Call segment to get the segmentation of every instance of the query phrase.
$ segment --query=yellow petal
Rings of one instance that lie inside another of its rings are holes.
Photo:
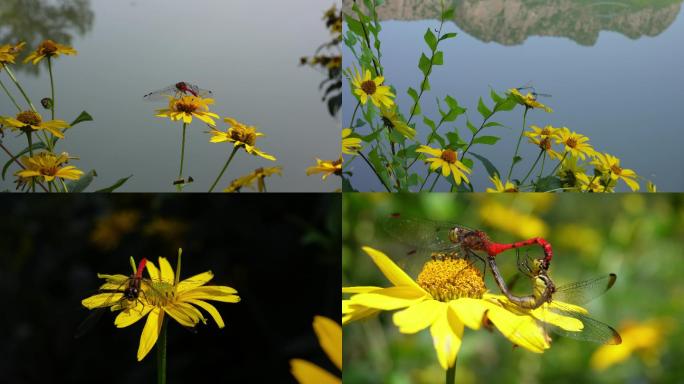
[[[496,307],[491,307],[487,313],[488,317],[501,333],[514,344],[522,347],[532,352],[541,353],[550,347],[546,339],[545,334],[535,319],[529,316],[518,316],[502,308]]]
[[[198,306],[202,308],[207,311],[214,320],[219,328],[224,328],[225,324],[220,314],[216,308],[212,305],[204,301],[192,299],[186,301],[187,302]]]
[[[89,309],[111,306],[115,304],[124,297],[122,293],[100,293],[102,294],[97,294],[84,299],[81,302],[83,306]]]
[[[201,273],[185,279],[178,284],[176,288],[177,292],[181,292],[189,290],[203,285],[212,280],[214,275],[210,270],[205,272]]]
[[[146,356],[155,344],[158,338],[163,322],[163,313],[160,314],[160,309],[156,306],[149,314],[140,338],[139,348],[137,354],[137,360],[140,361]]]
[[[476,330],[480,328],[482,324],[483,317],[486,311],[495,305],[480,299],[464,298],[460,298],[449,303],[451,308],[458,316],[463,323],[470,328]]]
[[[422,330],[431,325],[439,315],[446,311],[446,303],[440,302],[436,300],[425,300],[409,307],[401,311],[394,313],[393,317],[393,321],[401,333],[412,334]]]
[[[333,363],[341,370],[342,368],[342,328],[338,323],[326,317],[320,316],[315,316],[313,324],[313,327],[321,346],[324,351]]]
[[[349,299],[352,304],[383,310],[393,310],[408,307],[428,298],[424,293],[411,287],[391,287],[370,293],[358,294],[353,296]]]
[[[197,299],[212,300],[231,303],[235,303],[240,301],[240,297],[234,294],[238,292],[231,287],[223,286],[203,286],[179,293],[180,300],[191,299]]]
[[[365,293],[383,289],[384,288],[372,286],[356,286],[354,287],[343,287],[342,289],[342,293],[351,293],[349,294],[358,293]]]
[[[446,310],[436,318],[430,329],[433,340],[433,344],[437,354],[438,360],[442,368],[445,370],[455,365],[456,358],[461,345],[464,326],[459,320],[455,313],[448,307],[444,307]]]
[[[428,294],[407,274],[393,262],[385,254],[370,247],[363,247],[362,249],[369,255],[377,266],[390,282],[396,286],[408,286],[421,291],[426,295]]]
[[[314,364],[304,360],[298,359],[292,359],[290,362],[292,375],[295,377],[300,384],[341,384],[342,380],[319,367]]]
[[[173,304],[164,306],[164,311],[175,320],[180,324],[186,327],[193,327],[200,321],[206,322],[202,314],[196,308],[189,304],[183,303],[175,303]]]
[[[160,269],[160,273],[161,281],[165,282],[171,285],[175,284],[174,283],[174,273],[173,269],[168,261],[165,257],[159,257],[158,260]]]
[[[146,269],[151,280],[156,281],[160,281],[160,272],[152,262],[148,260],[146,264],[145,265]]]
[[[119,313],[115,319],[114,325],[119,328],[123,328],[129,326],[133,324],[142,318],[150,312],[154,307],[150,305],[144,306],[139,300],[135,307],[124,310]]]

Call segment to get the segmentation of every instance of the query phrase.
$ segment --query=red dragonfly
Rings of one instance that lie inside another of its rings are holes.
[[[178,98],[182,96],[188,96],[190,95],[198,97],[209,97],[214,93],[211,91],[202,89],[195,85],[185,82],[178,82],[163,89],[153,92],[147,94],[143,97],[145,100],[152,101],[166,100],[170,97]]]
[[[484,252],[491,260],[501,253],[508,250],[537,245],[543,250],[544,254],[540,268],[548,270],[553,254],[552,246],[548,241],[540,237],[536,237],[529,239],[512,243],[498,243],[491,240],[485,232],[450,223],[440,222],[411,218],[404,218],[397,214],[393,214],[382,223],[388,234],[403,243],[416,248],[411,253],[421,250],[433,253],[459,254],[463,257],[476,256],[475,252]]]

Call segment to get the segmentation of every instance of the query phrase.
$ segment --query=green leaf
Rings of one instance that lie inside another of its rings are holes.
[[[122,178],[120,179],[115,183],[109,187],[98,190],[94,191],[96,192],[101,193],[109,193],[113,192],[117,189],[119,188],[130,179],[133,175],[129,175],[128,177]]]
[[[477,133],[478,132],[478,128],[474,126],[470,120],[467,120],[467,126],[472,133],[473,135]]]
[[[354,189],[349,179],[343,176],[342,179],[342,191],[345,192],[356,192],[358,191]]]
[[[446,134],[446,136],[449,142],[449,147],[453,149],[457,150],[466,146],[467,145],[460,137],[457,132],[450,132]]]
[[[82,176],[79,180],[71,181],[66,183],[69,193],[76,193],[83,192],[92,182],[97,175],[96,170],[90,170],[86,175]]]
[[[477,136],[473,142],[475,144],[495,145],[500,139],[499,137],[495,136]]]
[[[509,111],[513,109],[517,106],[517,102],[514,99],[510,98],[506,98],[508,99],[503,99],[501,102],[497,103],[496,108],[497,111]]]
[[[461,162],[469,168],[472,169],[474,164],[473,160],[469,158],[464,158]]]
[[[92,116],[88,113],[86,111],[82,111],[80,115],[70,124],[72,127],[82,122],[91,121],[93,121],[94,120]]]
[[[422,52],[418,67],[420,69],[424,76],[427,76],[429,73],[431,65],[431,62],[429,58],[423,53]]]
[[[490,95],[491,99],[497,104],[499,103],[504,99],[496,93],[492,87],[490,90]]]
[[[13,159],[9,159],[4,165],[2,171],[2,178],[4,181],[8,168],[14,163]],[[37,142],[39,143],[34,143],[30,148],[34,151],[45,148],[45,145],[41,142]],[[30,152],[29,148],[27,147],[21,151],[17,154],[15,156],[16,159],[19,159],[22,155],[27,154]]]
[[[497,122],[489,122],[485,124],[484,127],[490,127],[497,126],[506,127],[502,124]]]
[[[521,161],[522,161],[523,158],[520,156],[515,156],[513,159],[513,164],[515,164]]]
[[[443,12],[441,16],[442,20],[450,20],[454,18],[454,8],[448,8]]]
[[[482,99],[480,96],[477,109],[484,119],[486,119],[491,116],[491,112],[489,109],[484,103]]]
[[[490,177],[494,177],[494,175],[498,175],[500,174],[496,167],[486,158],[482,156],[472,152],[469,153],[477,159],[482,163]]]
[[[434,54],[432,62],[434,66],[435,65],[443,65],[444,61],[443,57],[443,53],[442,51],[438,51]]]
[[[430,28],[428,28],[424,36],[424,39],[428,46],[432,51],[436,50],[438,42],[436,37]]]
[[[413,99],[414,103],[418,102],[419,96],[418,92],[414,89],[411,87],[409,87],[407,91],[407,92],[412,99]]]
[[[408,181],[408,185],[409,187],[414,186],[416,186],[422,183],[424,181],[423,180],[417,173],[414,173],[410,174],[407,181]]]
[[[426,125],[430,127],[433,131],[436,129],[436,125],[435,122],[426,116],[424,116],[423,121]]]
[[[348,15],[345,15],[345,18],[348,29],[350,31],[361,37],[365,36],[364,35],[362,25],[359,21],[353,18]]]
[[[558,177],[552,176],[548,176],[540,179],[535,185],[535,192],[545,192],[561,188],[561,181]]]
[[[457,33],[447,33],[443,35],[442,35],[439,40],[440,41],[456,37],[457,35]]]
[[[439,143],[440,147],[445,147],[446,143],[444,138],[436,132],[433,131],[428,135],[427,142],[428,145],[435,141]]]

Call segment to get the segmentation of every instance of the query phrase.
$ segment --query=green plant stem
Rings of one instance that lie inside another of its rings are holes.
[[[24,165],[20,163],[14,155],[7,149],[1,141],[0,142],[0,146],[4,151],[10,158],[13,161],[22,169],[25,169]],[[38,181],[35,182],[46,192],[48,192],[48,190],[43,184]]]
[[[187,123],[183,123],[182,132],[182,138],[181,153],[180,168],[179,172],[178,179],[182,178],[184,162],[184,153],[186,137],[186,133]],[[179,192],[182,190],[182,184],[178,184],[177,188]]]
[[[232,152],[224,166],[220,172],[218,176],[210,188],[208,192],[211,193],[214,189],[218,183],[228,167],[239,148],[239,146],[235,146]]]
[[[454,384],[455,382],[456,366],[456,362],[454,362],[454,366],[450,367],[446,372],[446,384]]]
[[[361,24],[364,35],[364,37],[367,47],[370,52],[372,52],[372,47],[370,42],[370,38],[367,30],[365,24],[360,21],[362,20],[359,20],[360,25]],[[375,57],[373,57],[373,64],[376,74],[376,75],[381,74],[380,70],[379,69],[378,64]],[[354,0],[354,3],[356,3],[356,0]]]
[[[3,63],[3,67],[23,96],[30,107],[34,112],[38,112],[34,106],[23,89],[19,83],[11,70],[7,65]]]
[[[7,95],[11,100],[14,105],[18,110],[20,112],[22,111],[21,107],[18,104],[14,98],[8,90],[2,81],[0,79],[0,85]]]
[[[495,106],[495,107],[489,116],[486,117],[483,121],[481,125],[478,129],[471,137],[470,141],[461,155],[460,161],[462,161],[469,150],[474,143],[474,141],[477,136],[485,127],[485,125],[488,121],[497,111],[498,106]]]
[[[526,115],[530,108],[526,106],[525,111],[523,117],[523,122],[522,127],[517,143],[515,152],[513,157],[512,162],[507,175],[506,180],[510,180],[513,170],[514,167],[517,162],[516,163],[516,158],[518,155],[520,144],[522,139],[526,124]]]
[[[542,157],[542,161],[540,171],[538,175],[538,180],[540,180],[542,176],[542,174],[544,170],[546,156],[544,154]]]
[[[53,76],[52,66],[51,61],[51,57],[49,56],[48,55],[47,59],[49,75],[50,79],[51,91],[51,117],[53,121],[55,118],[55,107],[56,103],[55,96],[55,90]]]
[[[526,175],[520,183],[520,185],[523,185],[527,179],[531,174],[536,167],[537,164],[544,152],[544,150],[542,149],[536,159],[532,166]],[[505,181],[509,181],[511,179],[508,179],[503,181],[505,184]]]
[[[166,370],[167,356],[166,352],[167,346],[167,322],[168,318],[166,315],[163,320],[162,326],[157,343],[157,384],[166,384]]]
[[[63,179],[59,178],[61,179],[59,179],[63,187],[64,192],[67,193],[69,192],[68,188],[66,184]]]
[[[429,190],[429,192],[432,192],[436,184],[439,179],[439,174],[438,172],[434,172],[436,173],[436,176]]]
[[[563,156],[559,162],[554,168],[551,172],[550,175],[551,176],[555,174],[555,173],[562,164],[568,153],[567,151],[566,151]]]
[[[32,158],[33,157],[32,144],[32,132],[26,132],[27,141],[28,143],[29,154]]]
[[[354,119],[359,108],[362,102],[358,101],[351,118],[350,123],[350,127],[353,127],[354,123]]]
[[[431,175],[431,172],[429,172],[426,176],[418,191],[421,192],[423,189],[428,180],[430,175]]]
[[[363,154],[360,150],[358,153],[360,156],[366,163],[371,169],[384,187],[388,192],[391,192],[391,189],[387,186],[385,182],[373,166],[369,161]]]

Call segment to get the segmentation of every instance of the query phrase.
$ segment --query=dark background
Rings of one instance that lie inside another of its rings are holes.
[[[156,348],[139,363],[135,359],[144,320],[120,330],[113,325],[114,314],[106,313],[87,335],[74,339],[75,330],[89,313],[79,302],[96,291],[100,283],[96,273],[130,274],[129,256],[145,257],[158,265],[157,256],[167,256],[175,270],[178,246],[183,248],[181,279],[210,269],[216,275],[210,284],[226,285],[236,288],[242,301],[236,304],[214,302],[227,326],[219,330],[211,319],[193,335],[170,319],[168,338],[168,383],[196,382],[200,378],[210,382],[295,382],[289,371],[289,358],[302,358],[313,362],[338,375],[339,371],[330,363],[320,347],[312,329],[313,315],[324,315],[340,321],[340,195],[216,195],[160,195],[0,196],[0,289],[3,307],[0,311],[0,382],[109,382],[126,383],[153,382],[156,377]]]

